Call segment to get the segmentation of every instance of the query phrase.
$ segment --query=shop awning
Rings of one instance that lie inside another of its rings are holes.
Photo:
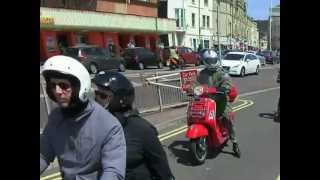
[[[176,31],[176,21],[173,19],[139,16],[122,14],[99,12],[74,10],[64,9],[50,8],[40,7],[40,29],[59,29],[82,30],[103,30],[122,31],[131,32],[129,31],[150,32],[162,34],[174,32]]]

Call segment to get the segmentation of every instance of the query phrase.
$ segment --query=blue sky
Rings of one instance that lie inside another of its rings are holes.
[[[255,18],[253,19],[262,20],[268,19],[269,14],[270,0],[247,0],[248,5],[248,9],[247,11],[249,16]],[[273,7],[280,4],[280,0],[272,0],[272,5]]]

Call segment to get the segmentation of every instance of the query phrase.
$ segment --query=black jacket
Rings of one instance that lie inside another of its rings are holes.
[[[146,120],[139,116],[137,113],[131,111],[126,113],[113,113],[119,120],[123,127],[124,132],[126,140],[127,151],[127,155],[126,180],[170,180],[174,179],[169,166],[166,155],[158,138],[158,133],[155,127],[150,123]]]

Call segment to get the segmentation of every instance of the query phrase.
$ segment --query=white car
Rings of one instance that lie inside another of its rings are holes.
[[[230,75],[239,75],[242,77],[243,77],[247,74],[256,73],[254,74],[259,74],[259,71],[261,66],[259,58],[255,55],[251,53],[243,52],[230,52],[224,56],[221,63],[224,69],[228,71]]]

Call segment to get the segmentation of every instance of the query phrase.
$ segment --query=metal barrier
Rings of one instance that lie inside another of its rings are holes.
[[[180,73],[178,72],[159,76],[157,71],[154,76],[146,78],[142,76],[141,78],[144,83],[144,87],[148,87],[153,89],[153,90],[157,95],[157,101],[158,101],[157,105],[152,108],[150,108],[141,110],[139,111],[143,113],[153,111],[162,111],[167,108],[177,107],[178,106],[187,105],[188,103],[188,96],[180,90],[181,84],[180,77]]]

